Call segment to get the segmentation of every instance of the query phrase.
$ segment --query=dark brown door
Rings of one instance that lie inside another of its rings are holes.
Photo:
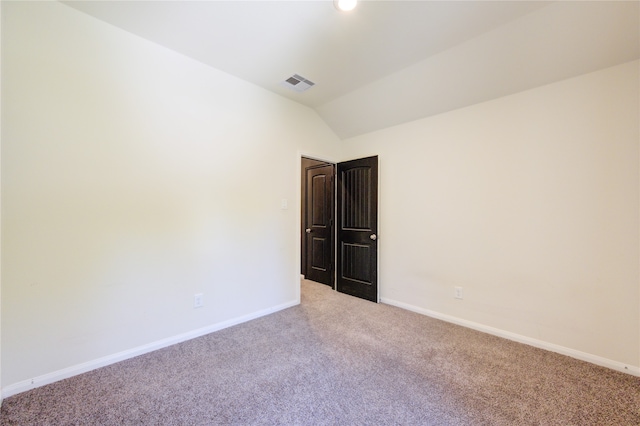
[[[307,168],[306,179],[306,227],[305,231],[306,237],[306,271],[305,278],[314,281],[333,286],[334,280],[334,270],[333,266],[334,252],[333,224],[334,210],[334,165],[329,165]]]
[[[341,292],[375,302],[378,302],[377,279],[377,249],[378,239],[377,235],[378,177],[378,157],[375,156],[337,164],[337,269],[337,290]]]

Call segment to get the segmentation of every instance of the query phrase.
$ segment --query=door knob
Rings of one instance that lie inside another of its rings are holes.
[[[372,234],[371,236],[370,234],[370,239],[374,241],[378,240],[377,239],[377,235],[376,234]]]
[[[313,231],[309,228],[308,227],[305,231],[307,232],[305,233],[310,233]]]

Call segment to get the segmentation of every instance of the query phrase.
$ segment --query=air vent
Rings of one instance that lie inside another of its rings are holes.
[[[287,79],[280,84],[285,87],[286,87],[298,92],[304,92],[316,84],[299,75],[295,74]]]

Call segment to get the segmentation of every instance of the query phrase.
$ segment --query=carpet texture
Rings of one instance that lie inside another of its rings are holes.
[[[301,305],[252,321],[5,399],[0,416],[1,425],[426,425],[640,425],[640,380],[635,377],[385,305],[376,304],[340,294],[321,284],[303,281]]]

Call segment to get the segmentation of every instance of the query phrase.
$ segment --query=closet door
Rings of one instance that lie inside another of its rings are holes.
[[[378,303],[377,274],[377,248],[378,244],[377,227],[378,190],[378,156],[344,162],[337,165],[337,290],[341,292]]]

